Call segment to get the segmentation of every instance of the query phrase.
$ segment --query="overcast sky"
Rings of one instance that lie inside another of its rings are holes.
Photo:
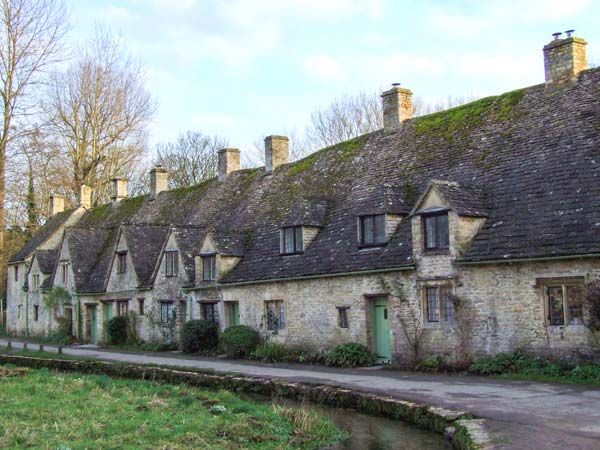
[[[247,148],[261,135],[282,133],[287,130],[303,130],[311,112],[326,105],[335,97],[360,91],[379,91],[398,81],[418,95],[432,101],[453,97],[495,94],[543,82],[542,46],[550,41],[552,32],[575,28],[577,35],[588,40],[588,60],[600,66],[600,0],[449,1],[369,0],[69,0],[75,25],[71,37],[76,44],[90,35],[95,23],[107,26],[122,36],[130,52],[141,59],[147,69],[148,87],[158,101],[159,110],[152,128],[151,142],[165,141],[188,129],[226,136],[234,147]]]

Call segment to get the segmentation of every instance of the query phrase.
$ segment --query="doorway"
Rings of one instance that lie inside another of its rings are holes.
[[[90,339],[91,344],[98,344],[97,313],[97,308],[95,304],[87,306],[89,312],[90,334],[89,332]]]
[[[391,363],[390,311],[389,304],[387,297],[377,297],[372,300],[372,330],[373,350],[376,355],[378,363],[387,364]]]

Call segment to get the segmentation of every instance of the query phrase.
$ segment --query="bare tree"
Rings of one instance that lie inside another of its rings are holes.
[[[213,177],[217,174],[218,154],[219,149],[227,147],[228,143],[227,139],[219,136],[208,136],[196,131],[188,131],[179,135],[175,142],[158,145],[156,149],[157,157],[155,162],[170,170],[170,188],[176,188],[194,185]]]
[[[127,173],[140,158],[146,149],[147,126],[155,111],[155,103],[145,88],[142,68],[140,64],[129,57],[118,40],[105,30],[98,30],[87,46],[80,50],[80,57],[66,72],[55,77],[48,106],[52,131],[64,146],[69,157],[72,174],[72,189],[75,194],[83,183],[93,188],[95,203],[109,197],[110,179]]]
[[[5,214],[6,166],[7,154],[13,139],[17,138],[27,117],[36,109],[34,104],[30,99],[33,93],[33,87],[42,82],[45,71],[53,64],[59,60],[63,49],[61,44],[67,29],[67,13],[61,0],[0,0],[1,14],[0,45],[0,103],[2,110],[2,125],[0,131],[0,287],[4,285],[4,262],[12,249],[4,248],[4,233],[6,226]]]

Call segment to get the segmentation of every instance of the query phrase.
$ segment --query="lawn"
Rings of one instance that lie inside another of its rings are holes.
[[[327,419],[310,409],[263,405],[242,400],[228,391],[213,392],[182,386],[157,384],[149,382],[112,379],[104,375],[89,376],[51,372],[45,369],[34,370],[9,376],[11,372],[0,366],[0,448],[84,449],[89,448],[116,449],[187,449],[192,448],[235,449],[248,448],[252,449],[319,448],[347,438],[346,432],[339,430]]]

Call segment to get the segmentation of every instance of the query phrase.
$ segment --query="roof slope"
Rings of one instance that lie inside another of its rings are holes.
[[[169,228],[165,226],[131,225],[122,227],[122,231],[127,241],[127,246],[138,280],[140,286],[145,287],[150,285],[154,270],[168,234]]]
[[[41,273],[46,274],[50,274],[53,272],[58,252],[55,250],[36,250],[35,253],[35,258],[37,259],[38,263]]]
[[[87,229],[77,228],[68,228],[65,232],[64,241],[68,248],[71,261],[71,266],[73,273],[75,284],[78,292],[84,292],[93,291],[92,280],[92,273],[99,260],[101,254],[106,244],[107,237],[109,233],[106,229],[91,228]]]
[[[432,180],[445,180],[459,184],[460,188],[444,193],[462,213],[485,214],[488,218],[464,258],[470,261],[558,256],[600,253],[600,68],[581,72],[578,82],[559,89],[547,90],[541,85],[486,98],[442,112],[409,120],[397,131],[379,131],[319,151],[300,161],[282,166],[272,174],[266,174],[263,168],[233,172],[223,182],[213,179],[196,186],[163,192],[154,200],[144,197],[126,200],[118,207],[106,205],[86,212],[77,227],[113,227],[122,224],[152,225],[234,230],[237,234],[245,236],[243,258],[222,282],[238,282],[392,268],[412,265],[411,233],[409,220],[403,220],[389,243],[381,248],[367,251],[357,248],[356,217],[377,211],[401,214],[409,212]],[[279,229],[285,222],[314,222],[322,228],[303,255],[283,256],[279,254]]]

